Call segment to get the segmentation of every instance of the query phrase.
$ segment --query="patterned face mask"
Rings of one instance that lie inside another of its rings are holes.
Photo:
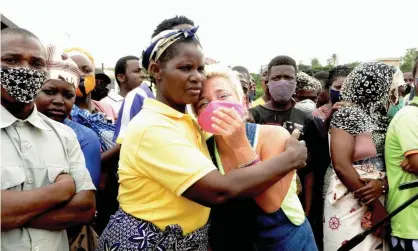
[[[24,68],[11,68],[1,67],[1,85],[7,92],[11,97],[15,98],[18,102],[25,103],[31,103],[40,90],[45,80],[46,76],[46,72],[40,71]]]

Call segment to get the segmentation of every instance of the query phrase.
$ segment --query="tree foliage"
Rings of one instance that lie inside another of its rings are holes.
[[[401,58],[401,62],[400,68],[402,72],[408,72],[412,71],[413,66],[416,59],[418,59],[418,49],[416,48],[409,48],[408,50],[407,48],[405,55]]]

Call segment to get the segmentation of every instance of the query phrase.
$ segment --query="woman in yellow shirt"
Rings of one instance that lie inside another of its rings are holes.
[[[196,103],[200,94],[204,77],[204,58],[201,46],[196,35],[197,27],[183,30],[164,30],[154,37],[151,45],[144,51],[142,63],[155,80],[157,91],[156,99],[145,99],[142,111],[130,122],[121,150],[119,166],[119,197],[120,209],[112,217],[100,240],[98,250],[207,250],[210,206],[220,204],[236,197],[253,197],[259,195],[293,169],[304,167],[307,155],[306,149],[303,143],[291,138],[286,142],[285,151],[281,155],[260,163],[257,155],[248,143],[242,121],[234,110],[226,109],[217,112],[213,120],[217,133],[223,135],[226,142],[234,149],[234,153],[240,161],[238,165],[253,166],[232,172],[224,177],[211,162],[203,135],[196,123],[186,112],[186,105]]]

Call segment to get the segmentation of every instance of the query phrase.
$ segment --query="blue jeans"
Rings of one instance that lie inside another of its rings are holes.
[[[258,234],[256,241],[257,250],[261,251],[318,251],[318,250],[310,224],[306,219],[302,225],[298,226],[294,225],[287,217],[281,209],[279,211],[269,214],[264,213],[257,216],[257,221],[259,225]]]

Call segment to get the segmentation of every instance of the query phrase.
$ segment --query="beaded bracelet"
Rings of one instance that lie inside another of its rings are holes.
[[[255,154],[253,158],[249,161],[245,163],[238,166],[238,168],[242,168],[246,167],[251,166],[261,161],[259,155]]]

